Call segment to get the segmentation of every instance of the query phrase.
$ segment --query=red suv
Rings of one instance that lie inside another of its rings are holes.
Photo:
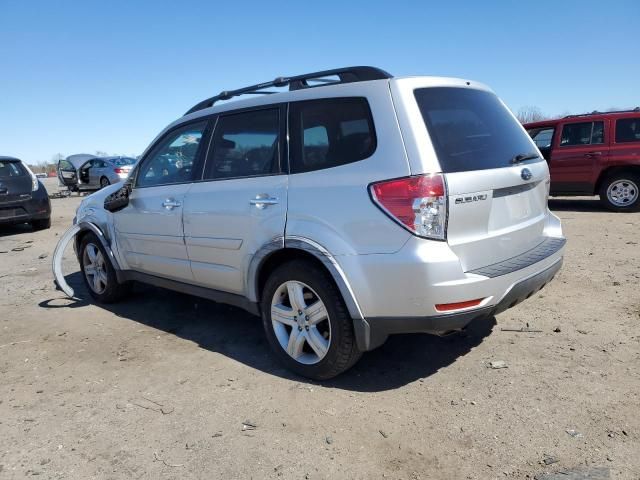
[[[550,195],[598,195],[606,207],[615,211],[640,211],[640,107],[633,110],[615,112],[572,115],[558,119],[525,124],[524,126],[549,164],[551,176]]]

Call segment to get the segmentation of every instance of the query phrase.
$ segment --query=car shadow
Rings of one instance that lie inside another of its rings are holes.
[[[549,198],[548,203],[550,210],[554,211],[577,212],[609,212],[601,203],[599,199],[587,198],[582,198],[578,199],[574,198]]]
[[[32,233],[35,231],[31,225],[27,223],[21,223],[23,224],[0,225],[0,238],[3,237],[21,234],[26,233]]]
[[[188,295],[136,283],[129,298],[119,303],[99,306],[118,316],[177,336],[195,343],[205,350],[219,353],[260,371],[299,382],[314,383],[285,369],[271,353],[263,332],[262,323],[259,318],[237,308]],[[434,374],[468,353],[490,334],[496,323],[493,317],[472,323],[465,331],[442,337],[424,334],[393,335],[383,346],[371,352],[365,353],[356,366],[334,379],[322,382],[323,386],[361,392],[376,392],[394,389]],[[39,304],[42,308],[60,310],[62,315],[65,308],[84,308],[92,303],[79,271],[65,277],[68,283],[75,291],[78,298],[70,303],[66,301],[61,303],[59,298],[44,301]]]

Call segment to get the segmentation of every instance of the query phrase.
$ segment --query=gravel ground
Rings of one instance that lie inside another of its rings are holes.
[[[271,357],[258,320],[243,311],[189,296],[140,285],[126,302],[106,307],[68,299],[53,287],[50,263],[55,243],[70,223],[79,200],[75,197],[53,200],[53,228],[35,233],[26,226],[0,229],[0,421],[0,479],[17,479],[32,475],[56,479],[186,478],[401,479],[588,478],[640,479],[640,337],[637,326],[640,320],[640,214],[614,214],[602,210],[594,199],[552,199],[550,207],[560,215],[569,241],[563,269],[550,285],[528,301],[492,319],[472,325],[466,332],[443,338],[421,335],[395,336],[381,348],[365,355],[356,367],[332,381],[317,385],[288,373]],[[67,277],[83,299],[87,299],[71,249],[65,261]],[[501,330],[528,326],[541,332],[523,333]],[[554,476],[550,473],[572,471],[582,474]],[[491,368],[491,362],[504,362],[506,368]]]

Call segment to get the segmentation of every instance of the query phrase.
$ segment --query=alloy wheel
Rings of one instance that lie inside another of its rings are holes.
[[[318,295],[307,285],[301,282],[292,280],[284,283],[277,288],[273,296],[271,304],[271,320],[275,335],[280,345],[292,359],[300,363],[310,365],[320,362],[326,355],[331,344],[331,328],[327,309]]]
[[[89,286],[95,294],[101,294],[106,290],[108,281],[105,258],[99,248],[94,243],[88,243],[84,249],[83,258],[83,266],[85,277]]]

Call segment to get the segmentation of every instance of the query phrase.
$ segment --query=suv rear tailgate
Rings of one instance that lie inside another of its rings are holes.
[[[523,166],[515,166],[489,170],[451,173],[446,175],[448,194],[449,214],[447,232],[447,241],[460,260],[465,271],[472,270],[517,256],[535,247],[544,241],[544,230],[547,214],[547,199],[548,175],[545,161],[541,161]],[[525,167],[533,174],[529,180],[522,180],[521,173]]]
[[[465,272],[502,262],[527,252],[545,241],[545,227],[550,213],[547,207],[549,176],[548,167],[535,145],[522,126],[495,94],[485,86],[474,82],[452,78],[416,77],[391,81],[391,88],[410,163],[412,175],[439,173],[444,175],[447,187],[448,213],[445,239],[458,258]]]

